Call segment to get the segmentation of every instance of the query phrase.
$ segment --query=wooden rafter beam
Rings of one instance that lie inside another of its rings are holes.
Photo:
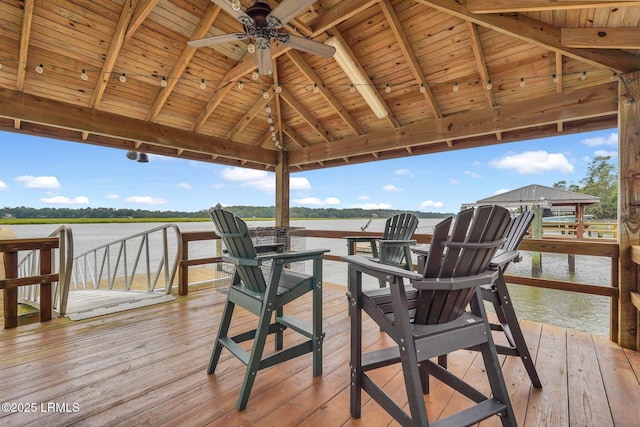
[[[336,112],[356,134],[361,135],[364,133],[362,129],[356,121],[341,104],[339,100],[329,91],[325,85],[319,85],[319,92]],[[290,50],[287,55],[294,64],[310,82],[319,82],[323,80],[320,77],[308,64],[298,52],[294,50]]]
[[[264,112],[266,104],[269,102],[269,99],[265,99],[264,97],[260,96],[252,106],[248,112],[242,117],[226,135],[226,139],[233,140],[236,135],[243,130],[261,113]],[[271,95],[272,91],[267,92]]]
[[[327,10],[320,16],[311,22],[309,26],[313,29],[312,38],[330,29],[354,16],[379,2],[381,0],[350,0],[338,2],[333,8]]]
[[[289,106],[295,110],[297,114],[301,116],[306,123],[312,128],[327,142],[329,142],[333,140],[329,132],[315,119],[311,113],[307,110],[284,88],[282,88],[281,99],[285,101]]]
[[[601,1],[597,0],[591,1],[555,0],[551,1],[545,0],[479,0],[467,0],[467,7],[469,12],[478,14],[497,13],[522,12],[538,11],[559,10],[610,7],[614,7],[635,6],[640,5],[639,1],[632,0],[622,1]]]
[[[160,91],[148,113],[146,119],[153,122],[160,112],[182,76],[192,58],[196,54],[196,49],[186,44],[169,75],[167,81],[167,86]],[[219,7],[211,2],[195,29],[192,35],[191,39],[199,39],[205,36],[217,18],[221,10]]]
[[[396,128],[399,126],[399,122],[392,112],[382,96],[379,93],[370,78],[367,72],[361,64],[359,60],[353,52],[346,41],[337,29],[333,28],[327,31],[331,36],[338,40],[339,43],[342,47],[348,57],[350,57],[350,61],[355,67],[359,69],[362,76],[366,83],[365,86],[373,88],[373,94],[384,108],[388,114],[384,118],[392,127]]]
[[[470,36],[471,44],[479,73],[482,81],[487,83],[490,79],[489,73],[486,64],[482,46],[477,28],[477,25],[469,21],[465,21]],[[488,103],[491,107],[495,107],[497,104],[492,90],[484,90]]]
[[[139,0],[132,18],[128,28],[125,34],[124,42],[128,42],[150,13],[160,0]]]
[[[86,132],[92,135],[102,136],[170,148],[173,154],[178,148],[192,152],[218,156],[230,159],[245,160],[259,164],[276,164],[277,159],[273,150],[262,149],[220,138],[207,136],[146,121],[109,113],[87,107],[79,107],[26,94],[21,96],[12,91],[0,89],[0,117],[22,120],[23,123],[30,123],[81,132]]]
[[[121,14],[118,23],[111,40],[100,74],[99,78],[90,103],[90,108],[97,108],[101,101],[105,91],[114,66],[124,42],[124,36],[134,14],[136,1],[134,0],[125,0]]]
[[[425,89],[423,93],[425,100],[435,116],[439,118],[443,118],[443,114],[430,87],[413,49],[394,10],[390,0],[380,0],[380,6],[401,49],[409,67],[414,77]]]
[[[25,0],[20,41],[18,60],[18,67],[16,81],[16,89],[18,93],[22,93],[24,89],[24,84],[26,76],[27,61],[31,30],[34,6],[34,0]]]
[[[330,144],[316,145],[290,152],[290,164],[295,165],[363,155],[408,147],[472,138],[488,135],[495,136],[497,132],[505,132],[546,125],[554,125],[560,121],[570,121],[617,114],[617,87],[612,83],[606,85],[588,88],[570,93],[555,94],[542,98],[504,105],[494,109],[483,109],[451,115],[441,119],[428,119],[388,131],[380,131],[360,137],[350,137],[337,140]]]
[[[605,68],[621,73],[638,70],[638,57],[627,52],[614,50],[604,51],[597,49],[585,49],[569,48],[562,45],[560,39],[560,29],[546,23],[517,14],[490,14],[484,15],[470,13],[465,5],[458,2],[446,0],[414,0],[414,1],[459,18],[530,43],[592,65],[599,68]]]
[[[610,49],[640,49],[640,29],[636,28],[561,28],[561,44],[566,47],[581,48]]]

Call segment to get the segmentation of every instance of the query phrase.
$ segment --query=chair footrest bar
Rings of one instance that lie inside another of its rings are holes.
[[[243,363],[247,366],[249,364],[250,354],[239,346],[235,341],[229,337],[222,337],[217,340]]]
[[[475,406],[462,411],[442,420],[430,423],[431,427],[453,427],[465,425],[473,425],[481,421],[494,415],[499,414],[507,409],[507,405],[493,398],[480,403]]]
[[[301,319],[290,315],[286,315],[276,317],[276,321],[280,323],[286,327],[289,327],[295,331],[309,338],[313,338],[313,331],[312,324]]]

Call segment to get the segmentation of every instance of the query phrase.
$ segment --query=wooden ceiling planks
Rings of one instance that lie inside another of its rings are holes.
[[[563,104],[576,93],[586,90],[604,104],[608,96],[613,104],[617,95],[608,88],[617,83],[615,74],[640,68],[640,49],[592,49],[563,46],[560,35],[563,28],[638,28],[640,24],[640,2],[591,2],[595,7],[562,1],[554,2],[519,1],[520,11],[501,13],[514,2],[470,0],[466,3],[449,0],[325,0],[316,2],[287,26],[287,31],[310,36],[321,42],[332,36],[344,38],[390,112],[388,119],[378,119],[359,94],[350,92],[350,81],[333,59],[327,59],[273,45],[277,74],[254,82],[249,76],[256,66],[243,41],[194,50],[186,46],[187,40],[243,30],[241,24],[208,0],[69,0],[35,1],[7,0],[0,3],[0,91],[18,91],[43,100],[50,100],[64,112],[96,110],[150,124],[148,133],[124,128],[109,136],[110,122],[92,124],[84,118],[77,118],[75,124],[30,109],[20,111],[17,97],[1,96],[2,130],[25,131],[63,138],[85,135],[85,142],[126,149],[133,143],[157,153],[263,169],[274,168],[276,158],[264,104],[272,104],[274,126],[288,153],[294,171],[464,147],[466,138],[475,142],[467,145],[498,143],[555,129],[556,134],[612,123],[610,110],[595,105],[585,113]],[[554,124],[527,119],[518,129],[501,124],[485,135],[466,125],[454,132],[415,132],[412,126],[442,129],[445,123],[465,123],[468,116],[498,109],[518,107],[524,102],[561,102],[560,106],[577,116],[557,115]],[[177,132],[176,141],[168,142],[151,134],[154,124]],[[273,154],[259,159],[252,152],[256,147]],[[276,97],[274,80],[285,90]],[[204,145],[188,143],[188,134],[194,142],[204,138]],[[261,97],[263,89],[271,94],[268,102]],[[41,63],[45,71],[40,75],[34,68]],[[32,4],[30,28],[25,21]],[[242,91],[236,85],[241,79],[246,85]],[[487,80],[491,80],[494,88],[486,90]],[[243,8],[251,5],[253,1],[243,0]],[[83,69],[89,80],[79,79]],[[117,79],[125,72],[126,83]],[[268,0],[272,8],[278,0]]]

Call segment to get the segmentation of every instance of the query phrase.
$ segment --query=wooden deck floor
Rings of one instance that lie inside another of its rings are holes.
[[[323,376],[313,379],[311,373],[311,356],[307,355],[259,372],[247,410],[238,413],[235,408],[244,367],[225,350],[217,373],[208,376],[205,371],[226,294],[214,289],[200,290],[172,302],[82,321],[57,320],[2,331],[0,341],[0,401],[16,404],[11,408],[1,407],[0,426],[48,425],[102,425],[258,426],[379,426],[392,424],[390,418],[374,403],[367,400],[360,421],[349,417],[349,334],[344,287],[327,284],[324,289],[324,321],[326,333]],[[546,325],[523,321],[523,326],[545,388],[540,390],[533,389],[518,358],[505,358],[503,369],[520,426],[640,426],[640,353],[622,350],[606,338]],[[434,380],[431,395],[424,397],[431,419],[443,417],[468,403]],[[450,368],[478,386],[486,386],[479,357],[473,352],[459,351],[449,357]],[[402,378],[397,368],[391,367],[376,373],[391,394],[402,396]],[[390,342],[372,324],[363,343],[370,347]],[[254,319],[247,313],[236,326]],[[482,425],[498,425],[496,419]],[[306,306],[300,315],[309,316]]]

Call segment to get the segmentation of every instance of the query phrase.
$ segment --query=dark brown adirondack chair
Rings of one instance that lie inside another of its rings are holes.
[[[355,254],[355,248],[357,243],[369,243],[372,255],[371,259],[378,262],[403,268],[407,270],[412,270],[413,266],[411,255],[410,246],[415,245],[416,241],[411,239],[417,227],[419,220],[415,215],[408,213],[402,213],[391,217],[387,219],[382,237],[360,236],[346,236],[349,256]],[[386,280],[379,279],[380,287],[386,287]]]
[[[283,253],[281,245],[254,246],[245,222],[231,213],[218,208],[210,210],[211,218],[215,225],[217,234],[221,237],[228,253],[222,257],[224,261],[235,265],[234,279],[230,288],[208,368],[209,375],[215,371],[223,346],[247,366],[237,408],[245,410],[257,371],[308,353],[312,353],[313,362],[313,376],[322,375],[322,344],[324,336],[322,325],[322,258],[327,249],[321,249]],[[257,328],[234,336],[228,335],[235,304],[258,316]],[[284,314],[283,307],[308,292],[313,292],[312,323]],[[309,339],[284,350],[283,332],[288,327]],[[312,260],[313,266],[312,275],[285,268],[288,263]],[[263,352],[267,335],[275,333],[275,352],[263,357]],[[247,352],[237,344],[249,340],[253,340],[252,350]],[[272,264],[269,269],[264,268],[263,263],[268,261]]]
[[[504,276],[504,273],[511,262],[519,262],[520,258],[518,248],[527,231],[534,217],[533,211],[527,211],[514,218],[508,230],[505,242],[496,252],[490,264],[490,268],[499,271],[498,279],[494,283],[481,286],[482,298],[493,305],[499,323],[491,323],[491,330],[503,332],[509,345],[496,344],[497,353],[501,354],[520,357],[535,388],[543,388],[518,321]],[[417,248],[413,250],[418,254],[418,261],[419,271],[423,271],[428,251],[422,248]],[[442,355],[439,359],[439,364],[445,367],[447,366],[447,355]]]
[[[349,264],[348,284],[352,309],[351,324],[351,414],[355,419],[361,416],[361,392],[365,391],[397,421],[404,426],[429,426],[423,394],[429,393],[429,377],[434,377],[471,399],[476,405],[437,422],[437,426],[467,426],[495,415],[500,416],[504,426],[515,426],[516,422],[500,367],[490,328],[478,288],[497,280],[499,272],[489,269],[489,264],[498,247],[503,244],[510,221],[509,211],[499,206],[482,206],[474,210],[470,209],[459,212],[449,238],[452,219],[448,218],[435,227],[423,274],[377,263],[363,257],[354,255],[343,257]],[[463,348],[473,348],[481,351],[491,390],[491,396],[487,396],[430,359]],[[368,371],[401,362],[408,401],[408,413],[384,391],[383,387],[375,382]],[[397,345],[391,347],[362,354],[362,315],[365,311]],[[391,277],[389,289],[362,290],[362,274],[382,278]],[[472,300],[476,301],[475,310],[469,312],[468,307]]]
[[[492,330],[503,332],[509,345],[496,344],[497,352],[501,354],[520,357],[535,388],[543,388],[517,318],[504,276],[504,273],[511,262],[517,262],[521,259],[517,250],[529,227],[534,217],[533,211],[527,211],[516,217],[512,222],[507,235],[507,239],[503,245],[497,252],[492,261],[490,267],[499,271],[499,278],[492,284],[481,287],[483,299],[492,303],[499,322],[491,324]]]

